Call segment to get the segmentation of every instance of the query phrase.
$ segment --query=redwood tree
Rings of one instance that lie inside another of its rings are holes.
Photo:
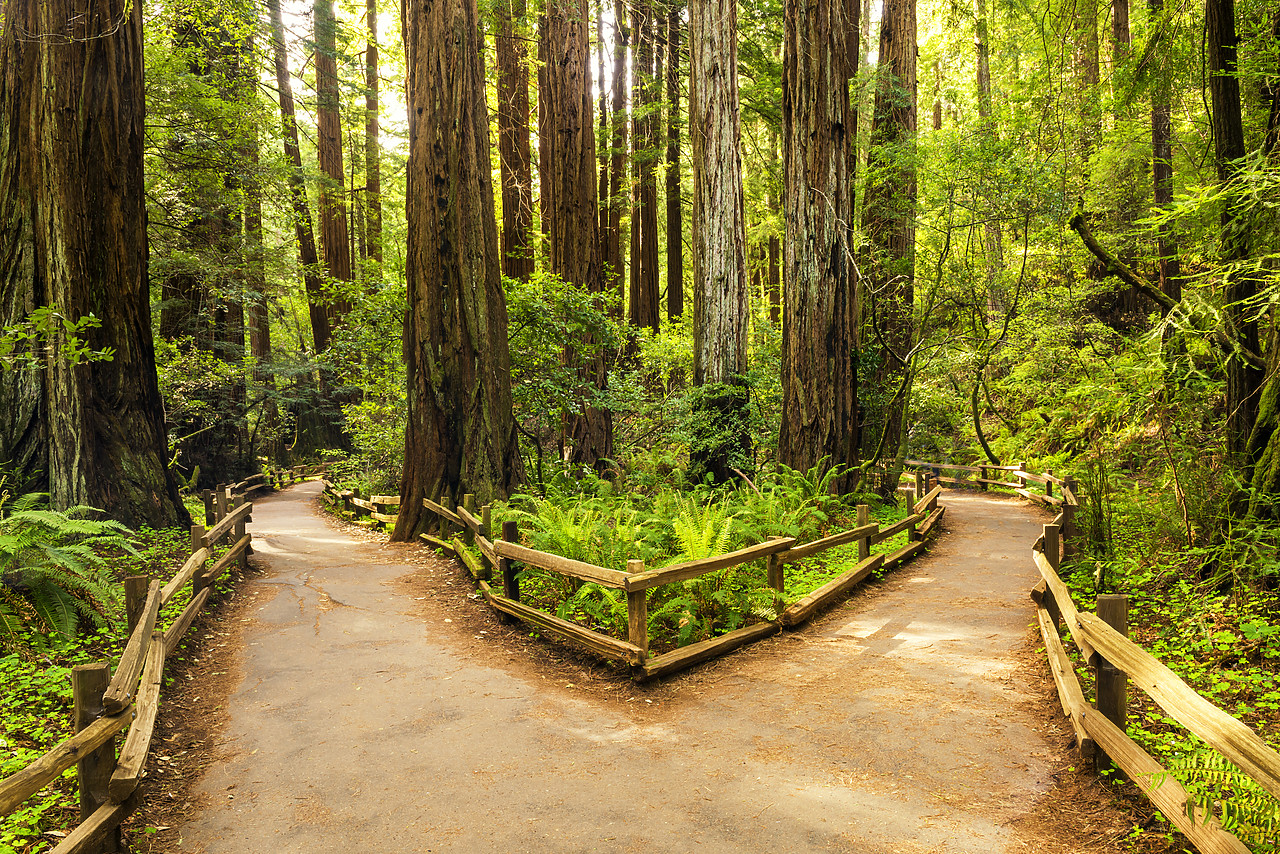
[[[532,160],[530,144],[529,97],[527,54],[522,33],[517,30],[523,24],[526,8],[525,0],[501,0],[496,9],[498,31],[495,39],[497,58],[497,103],[502,204],[502,232],[501,237],[503,272],[511,278],[527,280],[535,270],[530,239],[533,225],[532,212]]]
[[[854,322],[855,270],[850,252],[850,226],[854,210],[848,150],[857,130],[850,111],[847,80],[857,65],[858,44],[848,44],[849,27],[844,19],[849,6],[840,0],[823,0],[813,5],[791,0],[785,6],[783,114],[784,130],[785,289],[783,323],[783,397],[778,460],[801,471],[817,465],[825,457],[837,465],[853,465],[858,459],[856,414],[858,354]],[[843,479],[839,485],[843,492],[850,484]]]
[[[571,0],[553,0],[547,4],[541,28],[542,38],[540,49],[545,59],[539,96],[540,125],[543,130],[540,159],[546,166],[540,178],[548,239],[548,269],[567,282],[586,291],[598,293],[606,288],[601,269],[595,154],[595,135],[590,68],[589,23],[586,4]],[[612,416],[608,410],[586,400],[581,413],[571,418],[567,426],[572,461],[595,465],[613,456]],[[598,351],[580,365],[585,386],[597,392],[606,388],[607,376],[604,354]],[[580,358],[573,347],[566,347],[566,357],[571,365]]]
[[[737,21],[735,0],[696,0],[690,3],[690,111],[694,196],[691,234],[693,267],[694,384],[702,388],[694,402],[696,433],[690,449],[690,469],[694,480],[709,472],[717,481],[726,481],[748,465],[750,444],[747,417],[748,396],[744,376],[747,368],[748,297],[746,271],[742,170],[738,147],[740,133],[737,73]]]
[[[93,314],[102,325],[85,333],[85,343],[95,349],[112,348],[110,359],[76,364],[58,352],[68,342],[61,326],[55,326],[44,341],[46,352],[29,354],[43,363],[39,369],[0,369],[0,458],[24,479],[48,491],[56,507],[89,504],[130,525],[166,526],[190,521],[166,464],[166,438],[153,354],[143,173],[144,115],[141,5],[123,0],[52,0],[39,4],[5,0],[0,31],[0,279],[0,324],[23,323],[34,309],[46,308],[73,322]]]
[[[481,503],[510,494],[524,476],[512,410],[506,305],[501,283],[500,260],[490,167],[490,139],[476,0],[410,0],[404,8],[410,150],[407,168],[407,272],[409,304],[405,322],[404,345],[408,390],[405,466],[400,491],[401,509],[392,537],[398,541],[412,540],[424,523],[421,500],[474,493]]]

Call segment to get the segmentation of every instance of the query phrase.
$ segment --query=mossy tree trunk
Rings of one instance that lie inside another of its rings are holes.
[[[110,360],[73,364],[56,351],[66,343],[63,331],[52,333],[41,369],[0,371],[1,459],[19,465],[19,476],[47,487],[56,507],[89,504],[128,524],[162,526],[190,523],[166,463],[166,438],[155,368],[151,322],[143,168],[144,110],[141,5],[122,1],[51,0],[40,4],[6,0],[0,42],[0,264],[0,323],[21,322],[31,310],[46,306],[71,321],[93,314],[102,324],[84,335],[88,347],[113,349]]]

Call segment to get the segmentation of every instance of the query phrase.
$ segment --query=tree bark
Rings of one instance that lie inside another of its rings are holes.
[[[745,381],[749,302],[747,287],[742,171],[738,147],[740,134],[737,71],[737,21],[735,0],[694,0],[690,4],[690,120],[694,193],[691,235],[693,268],[694,384],[702,388],[693,406],[699,427],[690,448],[690,474],[697,482],[708,472],[720,483],[751,466],[751,442],[747,417],[748,389]]]
[[[380,158],[381,154],[379,113],[380,105],[379,57],[377,7],[377,0],[367,0],[366,7],[367,40],[366,51],[366,77],[365,176],[365,236],[367,257],[373,260],[379,270],[384,258],[382,228],[382,208]]]
[[[627,197],[623,192],[623,180],[626,173],[628,127],[626,93],[627,58],[629,37],[624,0],[614,0],[614,47],[612,76],[611,133],[610,152],[611,161],[608,200],[608,227],[604,242],[606,253],[603,259],[608,290],[617,295],[617,311],[619,318],[625,303],[627,278],[621,250],[621,216]]]
[[[1170,89],[1168,80],[1162,77],[1154,81],[1152,89],[1151,121],[1153,204],[1157,209],[1167,209],[1172,205],[1173,193],[1172,133]],[[1171,223],[1166,222],[1157,226],[1157,264],[1160,290],[1176,303],[1182,299],[1182,285],[1178,250]],[[1157,34],[1163,32],[1164,0],[1148,0],[1149,15]]]
[[[595,164],[595,140],[590,68],[589,23],[586,6],[571,0],[553,0],[547,7],[543,23],[544,85],[540,92],[540,119],[549,130],[544,139],[550,147],[545,154],[551,170],[541,178],[548,218],[548,269],[569,283],[587,292],[600,293],[605,288],[599,261],[598,206]],[[571,417],[567,429],[572,461],[594,465],[613,456],[612,414],[586,400],[579,413]],[[598,393],[607,387],[607,374],[604,355],[601,351],[584,360],[573,346],[566,346],[566,356],[570,364],[578,363],[585,383]]]
[[[47,307],[73,322],[92,313],[102,325],[83,334],[89,348],[113,348],[110,360],[73,364],[58,351],[67,341],[60,328],[50,333],[42,371],[0,370],[0,459],[19,466],[18,479],[46,487],[56,508],[90,504],[125,524],[161,527],[190,522],[167,465],[166,439],[154,360],[149,293],[143,166],[144,122],[142,5],[111,0],[93,4],[77,0],[52,0],[39,4],[6,0],[0,30],[0,298],[0,323],[21,322],[32,309]]]
[[[517,28],[523,24],[526,11],[526,0],[503,0],[497,5],[498,31],[496,39],[499,148],[502,195],[502,254],[504,275],[526,282],[534,271],[534,259],[530,239],[532,228],[532,159],[530,141],[528,67],[524,38]]]
[[[883,400],[870,433],[864,432],[863,441],[894,456],[902,445],[906,395],[897,392],[909,375],[909,368],[900,362],[907,359],[914,342],[915,211],[917,188],[915,171],[916,95],[916,0],[887,0],[884,11],[879,48],[880,71],[876,94],[869,156],[875,168],[869,171],[882,176],[868,186],[865,208],[865,228],[874,257],[863,268],[869,271],[869,287],[874,305],[871,311],[879,352],[874,381],[878,396]]]
[[[317,98],[317,150],[320,169],[327,179],[320,184],[319,203],[321,227],[321,245],[326,270],[332,279],[344,282],[352,281],[352,268],[347,217],[340,108],[336,59],[336,23],[332,0],[316,0],[314,5],[316,49],[315,54]],[[327,310],[331,326],[337,326],[350,308],[345,296],[337,295],[328,301]]]
[[[782,409],[778,461],[798,470],[809,470],[827,459],[832,465],[853,466],[858,460],[856,413],[858,349],[855,342],[854,316],[855,274],[850,242],[854,203],[848,153],[855,132],[849,102],[849,69],[858,67],[858,44],[849,45],[842,0],[807,3],[790,0],[785,4],[783,113],[784,141],[785,280],[782,353]],[[835,487],[846,493],[857,481],[847,475]]]
[[[306,189],[300,150],[295,108],[285,41],[285,34],[279,0],[266,0],[271,20],[275,72],[281,115],[284,151],[291,168],[288,179],[295,232],[307,299],[315,352],[320,353],[328,348],[331,335],[331,330],[322,281],[318,273],[319,258],[314,236],[313,221]]]
[[[682,189],[681,185],[680,134],[681,128],[679,75],[681,48],[681,2],[674,2],[668,8],[666,26],[667,60],[666,75],[666,89],[668,108],[665,189],[666,197],[667,269],[667,316],[670,321],[684,314]]]
[[[633,0],[633,40],[632,89],[633,93],[632,132],[634,195],[631,225],[631,285],[629,299],[629,321],[633,327],[646,327],[656,334],[659,328],[657,211],[657,186],[654,166],[657,153],[657,135],[655,131],[655,109],[656,100],[654,18],[652,0]]]
[[[407,271],[409,304],[404,337],[408,393],[405,468],[400,490],[401,504],[393,540],[411,541],[424,525],[421,499],[474,494],[480,503],[508,495],[523,479],[511,398],[506,304],[502,284],[490,162],[490,137],[480,50],[478,13],[475,0],[410,0],[404,8],[410,148],[407,170]]]

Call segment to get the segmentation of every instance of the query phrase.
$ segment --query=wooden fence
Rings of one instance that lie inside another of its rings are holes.
[[[423,541],[456,557],[469,569],[488,603],[498,611],[605,658],[630,664],[635,678],[646,679],[675,672],[802,623],[833,602],[844,597],[877,569],[893,567],[910,559],[924,547],[926,535],[935,528],[946,508],[939,504],[941,488],[916,493],[911,515],[888,527],[868,522],[869,512],[865,505],[858,507],[857,527],[800,546],[794,538],[775,538],[723,555],[648,570],[642,561],[629,561],[626,571],[613,570],[520,546],[515,522],[503,522],[499,536],[494,533],[488,505],[477,516],[471,496],[453,510],[426,498],[422,505],[436,516],[436,530],[420,535]],[[832,548],[857,542],[860,563],[779,612],[775,619],[745,627],[656,656],[649,653],[647,590],[661,585],[685,581],[760,559],[766,559],[768,583],[780,603],[786,588],[786,565]],[[628,608],[628,635],[625,641],[563,619],[521,602],[518,573],[521,566],[535,567],[626,593]],[[379,516],[376,507],[398,505],[385,496],[362,499],[325,481],[327,501],[373,520],[394,523],[394,517]],[[903,531],[908,532],[908,544],[890,554],[870,555],[871,547]],[[465,547],[477,546],[480,561]]]
[[[1032,557],[1042,579],[1031,592],[1047,657],[1064,713],[1070,719],[1082,757],[1116,764],[1182,833],[1204,854],[1249,854],[1249,849],[1197,805],[1175,778],[1126,734],[1127,689],[1130,678],[1173,719],[1244,771],[1269,793],[1280,799],[1280,756],[1246,725],[1209,702],[1150,654],[1127,638],[1128,596],[1099,595],[1096,614],[1078,611],[1058,572],[1070,539],[1064,536],[1079,502],[1071,486],[1062,489],[1062,511],[1032,547]],[[1074,666],[1059,635],[1059,625],[1064,623],[1075,646],[1095,671],[1096,705],[1086,703]]]
[[[146,576],[131,576],[124,581],[129,637],[113,676],[107,663],[81,665],[72,669],[76,734],[60,743],[25,768],[0,781],[0,815],[8,815],[69,768],[76,766],[82,820],[51,852],[57,854],[119,850],[119,825],[138,805],[138,791],[155,725],[165,664],[209,600],[214,582],[234,563],[246,568],[252,537],[244,530],[253,508],[246,495],[259,488],[291,483],[302,475],[298,469],[262,475],[209,492],[205,502],[210,514],[206,525],[192,525],[190,554],[168,582]],[[191,585],[191,599],[165,632],[156,629],[160,613],[187,583]],[[226,541],[231,549],[213,561],[213,549]],[[117,756],[115,739],[123,731],[125,736]]]

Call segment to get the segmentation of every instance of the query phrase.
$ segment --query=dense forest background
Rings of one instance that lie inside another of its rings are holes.
[[[87,504],[132,527],[186,524],[191,493],[280,462],[321,461],[344,487],[403,498],[395,538],[416,536],[422,497],[510,500],[543,523],[621,537],[624,502],[640,544],[640,512],[695,521],[707,548],[784,529],[816,534],[859,501],[892,501],[904,459],[1011,464],[1076,476],[1083,497],[1081,557],[1069,568],[1077,593],[1132,592],[1139,633],[1204,693],[1270,736],[1279,717],[1280,391],[1280,11],[1268,2],[921,0],[571,3],[566,0],[414,3],[162,0],[141,4],[63,0],[43,6],[5,2],[0,57],[0,529],[47,497],[56,510]],[[1146,743],[1189,780],[1214,776],[1196,745],[1168,734],[1155,716],[1144,723]],[[0,628],[32,616],[17,548],[0,547]],[[110,617],[110,585],[81,589],[84,621]],[[83,536],[63,520],[54,538]]]

